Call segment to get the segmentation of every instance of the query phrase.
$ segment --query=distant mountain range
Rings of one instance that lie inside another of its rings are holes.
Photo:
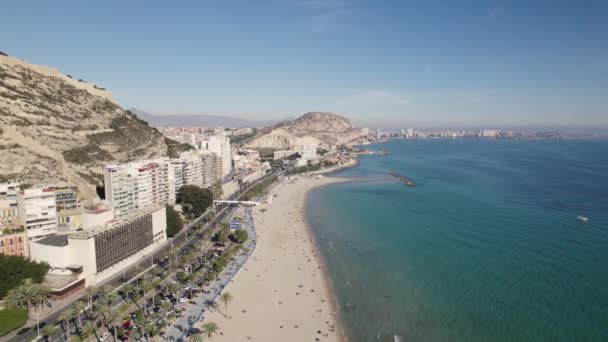
[[[215,115],[200,114],[182,115],[166,115],[152,114],[136,108],[129,109],[140,118],[148,122],[151,126],[158,127],[172,127],[189,126],[218,127],[232,128],[249,127],[255,127],[257,128],[270,126],[276,123],[276,121],[256,120],[251,120],[239,118]]]

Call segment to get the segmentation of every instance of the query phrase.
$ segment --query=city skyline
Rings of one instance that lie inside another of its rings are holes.
[[[22,2],[5,4],[0,28],[7,33],[20,26],[19,33],[5,37],[1,50],[9,55],[37,64],[55,66],[61,71],[93,82],[112,91],[118,102],[125,108],[135,107],[159,114],[211,114],[262,120],[280,120],[311,111],[327,111],[350,117],[358,126],[381,127],[593,127],[607,127],[608,47],[601,37],[608,25],[603,19],[607,4],[593,1],[585,5],[539,2],[486,3],[481,1],[414,4],[392,1],[373,2],[350,0],[278,0],[252,6],[245,2],[217,3],[181,2],[179,6],[158,2],[103,3],[85,4],[73,1],[61,1],[30,6]]]

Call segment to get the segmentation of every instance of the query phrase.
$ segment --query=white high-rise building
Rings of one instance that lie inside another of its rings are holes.
[[[381,139],[382,137],[382,130],[379,128],[377,128],[376,131],[376,139]]]
[[[306,143],[302,145],[300,150],[301,154],[301,158],[307,160],[315,159],[317,156],[317,146],[319,145],[312,143]]]
[[[28,239],[33,240],[57,233],[58,229],[57,223],[56,200],[55,191],[51,188],[45,188],[27,189],[19,192],[17,197],[19,216],[25,228]]]
[[[222,179],[222,159],[217,155],[209,151],[201,151],[200,156],[202,163],[202,187],[210,188],[218,181]]]
[[[136,210],[159,204],[163,205],[170,202],[172,188],[169,182],[170,175],[173,171],[168,160],[157,160],[155,161],[146,161],[117,165],[108,165],[104,167],[104,182],[106,199],[114,210],[115,216],[120,216]]]
[[[175,192],[178,192],[182,185],[193,185],[204,188],[209,188],[222,178],[221,169],[221,161],[220,157],[210,151],[192,151],[182,153],[179,159],[170,161],[173,165],[173,182]]]
[[[184,184],[184,163],[182,159],[178,158],[179,159],[171,159],[170,162],[169,183],[170,189],[169,200],[169,204],[173,205],[177,202],[178,194],[180,189]]]
[[[190,145],[196,147],[196,135],[193,133],[183,133],[182,136],[182,142]]]
[[[414,138],[414,129],[412,128],[408,128],[407,131],[407,137],[410,138]]]
[[[232,170],[232,154],[230,144],[230,140],[228,137],[221,135],[214,135],[209,138],[208,145],[208,150],[217,154],[221,159],[222,163],[222,178],[230,174]]]

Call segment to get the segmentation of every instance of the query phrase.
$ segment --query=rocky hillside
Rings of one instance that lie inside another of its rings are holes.
[[[177,154],[188,147],[166,139],[155,129],[115,103],[110,92],[93,84],[62,74],[55,69],[34,65],[9,57],[0,55],[0,180],[15,179],[27,184],[66,182],[77,187],[84,199],[95,197],[94,187],[103,180],[101,165]]]
[[[303,115],[295,120],[280,123],[264,131],[247,145],[252,148],[267,149],[292,149],[297,148],[304,143],[318,143],[320,148],[330,149],[342,144],[349,144],[359,140],[363,137],[362,130],[353,127],[350,120],[336,114],[320,112],[312,112]]]

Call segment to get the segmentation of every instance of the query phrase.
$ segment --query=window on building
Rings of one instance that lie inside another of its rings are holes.
[[[14,242],[12,238],[10,239],[9,240],[9,244],[12,245],[14,244]]]

